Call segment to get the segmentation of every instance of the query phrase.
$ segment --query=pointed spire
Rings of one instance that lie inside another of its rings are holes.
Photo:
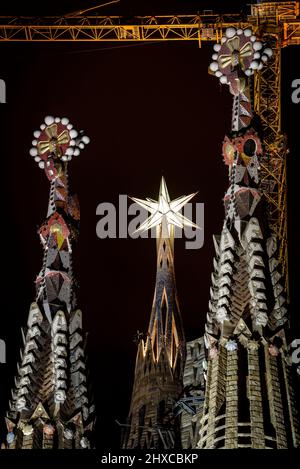
[[[178,304],[175,279],[174,262],[174,225],[182,228],[185,226],[192,226],[198,228],[198,226],[178,212],[182,207],[192,199],[196,193],[181,196],[171,201],[166,182],[163,176],[160,183],[158,202],[148,198],[144,200],[132,197],[133,200],[145,208],[152,214],[140,227],[137,231],[145,230],[157,226],[157,269],[155,291],[146,344],[146,349],[151,347],[154,359],[157,362],[163,349],[169,361],[171,369],[175,367],[178,356],[177,349],[184,340],[184,336]]]
[[[155,448],[167,443],[160,441],[165,433],[170,436],[167,448],[173,448],[176,434],[173,417],[173,407],[182,392],[182,379],[185,360],[185,340],[176,287],[174,265],[174,227],[197,226],[178,212],[195,194],[179,197],[171,201],[165,180],[162,176],[160,185],[158,201],[148,198],[146,200],[131,198],[152,214],[140,227],[138,231],[146,230],[156,225],[157,241],[157,269],[154,295],[147,336],[145,340],[139,342],[136,361],[135,376],[130,413],[130,427],[124,448],[143,447]],[[151,441],[149,437],[149,430],[153,432]]]

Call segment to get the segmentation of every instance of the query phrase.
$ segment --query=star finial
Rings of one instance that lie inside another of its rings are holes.
[[[150,217],[142,223],[135,233],[143,231],[162,225],[162,237],[170,237],[171,230],[170,229],[172,225],[182,228],[186,226],[197,228],[199,228],[199,226],[195,224],[179,212],[183,206],[191,200],[196,194],[196,192],[186,196],[181,196],[171,201],[168,191],[165,179],[162,177],[160,185],[159,196],[158,201],[148,198],[146,200],[130,197],[134,201],[151,213]]]

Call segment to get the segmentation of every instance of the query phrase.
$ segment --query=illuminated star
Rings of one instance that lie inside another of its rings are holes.
[[[181,196],[171,201],[169,195],[164,177],[162,177],[160,187],[158,201],[148,198],[145,200],[131,197],[132,200],[137,203],[151,213],[150,217],[142,223],[138,229],[134,232],[145,231],[154,227],[162,226],[162,231],[163,237],[170,237],[170,229],[172,225],[180,228],[189,227],[199,228],[199,227],[179,212],[183,206],[191,200],[196,194],[196,192],[186,196]]]

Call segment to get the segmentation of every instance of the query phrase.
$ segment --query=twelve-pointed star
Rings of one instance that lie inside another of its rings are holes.
[[[150,198],[146,198],[146,200],[130,197],[134,201],[151,213],[150,217],[142,223],[138,229],[134,232],[145,231],[156,226],[162,225],[162,232],[170,236],[170,227],[173,225],[183,228],[186,226],[197,228],[199,228],[199,226],[195,224],[179,212],[183,206],[191,200],[196,194],[196,192],[186,196],[181,196],[171,201],[169,195],[164,177],[162,177],[160,186],[158,202]]]

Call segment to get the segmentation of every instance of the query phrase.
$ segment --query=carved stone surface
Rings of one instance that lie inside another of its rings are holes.
[[[50,193],[47,217],[39,231],[44,253],[42,268],[36,279],[36,297],[30,308],[21,356],[21,362],[18,370],[6,420],[8,432],[7,447],[12,449],[31,448],[49,449],[54,448],[80,448],[80,438],[89,438],[94,424],[94,410],[90,403],[86,387],[81,386],[81,382],[86,381],[84,359],[81,313],[77,308],[72,265],[72,242],[77,236],[79,224],[79,208],[77,199],[69,194],[67,169],[68,163],[88,141],[87,137],[78,134],[66,118],[61,119],[47,116],[40,130],[34,132],[34,146],[29,152],[44,171],[50,182]],[[72,421],[76,438],[70,443],[64,437],[64,428],[68,428]],[[81,378],[77,380],[76,373],[81,373]]]
[[[297,448],[300,440],[298,412],[294,404],[294,393],[289,366],[284,358],[287,354],[285,331],[288,327],[287,314],[287,303],[281,280],[280,266],[277,260],[277,243],[267,224],[260,184],[260,160],[263,156],[262,144],[254,127],[250,88],[250,76],[264,64],[254,57],[254,48],[261,50],[266,46],[255,39],[250,28],[244,31],[229,27],[218,51],[216,63],[210,67],[217,77],[218,70],[223,73],[221,83],[229,84],[231,92],[234,96],[231,133],[225,137],[223,144],[223,158],[229,169],[229,186],[224,198],[225,218],[219,244],[215,241],[216,252],[214,263],[213,281],[205,330],[205,343],[208,350],[208,363],[205,398],[197,448]]]

